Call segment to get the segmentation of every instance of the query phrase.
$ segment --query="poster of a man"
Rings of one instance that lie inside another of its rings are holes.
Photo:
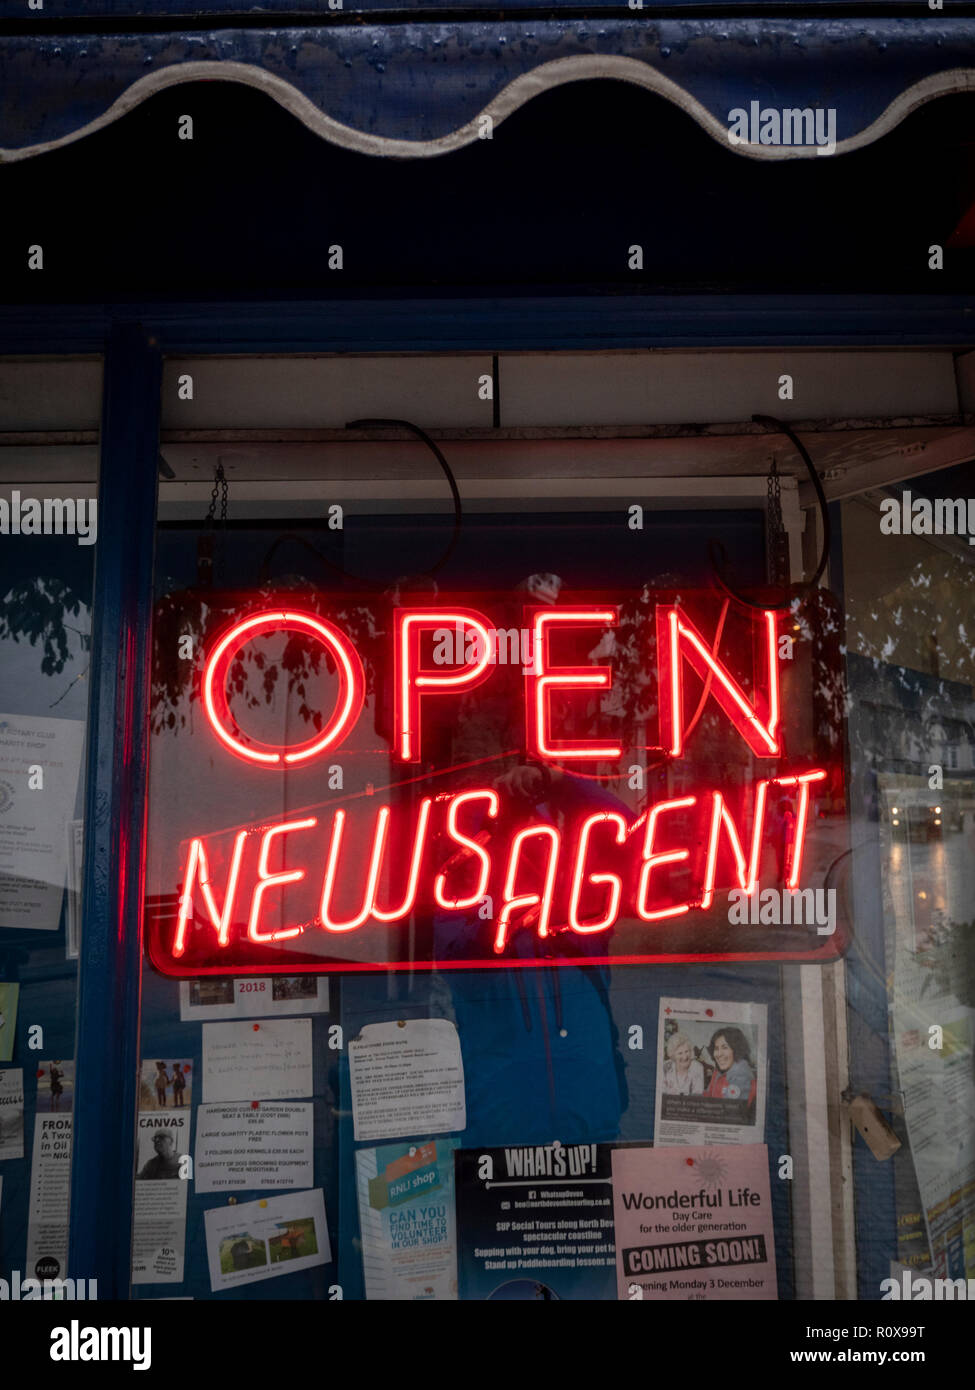
[[[140,1166],[137,1173],[138,1180],[177,1180],[185,1170],[185,1155],[179,1153],[176,1133],[168,1128],[154,1131],[148,1139],[148,1144],[151,1149],[151,1156],[142,1163],[147,1136],[140,1133]]]

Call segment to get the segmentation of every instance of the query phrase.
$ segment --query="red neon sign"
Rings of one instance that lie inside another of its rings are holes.
[[[536,756],[542,759],[618,759],[622,752],[620,745],[589,740],[574,743],[564,740],[553,742],[550,730],[550,696],[554,690],[575,691],[597,690],[607,692],[612,686],[612,673],[608,667],[575,666],[554,668],[549,663],[549,631],[557,625],[615,627],[618,620],[615,609],[574,608],[549,610],[536,613],[534,618],[532,650],[534,654],[533,668],[527,674],[526,714],[529,721],[527,741]]]
[[[405,762],[420,761],[421,731],[420,711],[422,694],[454,693],[480,684],[490,673],[491,640],[488,620],[471,610],[457,608],[400,610],[395,614],[396,650],[396,732],[395,743],[398,757]],[[449,674],[432,672],[422,666],[420,658],[420,638],[423,630],[443,628],[473,632],[479,649],[474,661]]]
[[[782,696],[776,613],[740,620],[738,648],[706,614],[671,599],[649,610],[639,688],[653,691],[656,724],[632,734],[619,710],[633,677],[614,655],[621,605],[596,601],[523,612],[533,655],[522,671],[501,673],[489,605],[403,608],[391,614],[365,660],[356,637],[334,613],[327,618],[293,603],[225,617],[204,646],[195,689],[207,717],[175,752],[152,762],[152,796],[167,786],[172,761],[184,757],[197,775],[198,798],[179,806],[180,832],[174,840],[165,814],[149,815],[153,894],[148,931],[151,959],[162,972],[177,975],[628,960],[771,958],[822,959],[837,955],[841,939],[823,938],[820,924],[789,916],[777,938],[729,923],[728,894],[798,893],[822,877],[828,838],[822,812],[835,802],[838,767],[818,764],[782,724],[781,710],[796,710],[795,668],[788,701]],[[301,678],[302,708],[311,736],[282,710],[263,718],[282,733],[279,742],[262,741],[243,730],[234,710],[250,663],[266,682],[270,646],[281,633],[318,656]],[[480,719],[480,690],[502,689],[512,725],[520,717],[524,751],[445,765],[442,749],[462,722]],[[462,638],[452,660],[438,659],[437,635],[447,629]],[[656,780],[626,801],[636,771]]]
[[[333,625],[308,614],[291,611],[271,611],[257,614],[236,624],[223,635],[208,659],[203,677],[203,703],[213,731],[231,752],[244,759],[269,766],[304,762],[316,757],[338,744],[358,718],[363,703],[364,677],[361,662],[355,648],[344,634]],[[250,739],[240,731],[230,713],[226,692],[227,676],[232,662],[244,644],[263,634],[290,630],[313,634],[336,659],[341,692],[322,734],[288,749],[264,745]]]
[[[780,705],[775,612],[763,612],[766,665],[766,706],[763,718],[723,663],[718,659],[691,620],[679,609],[657,607],[658,652],[660,656],[661,704],[661,735],[663,744],[674,758],[682,755],[684,742],[683,660],[687,661],[694,671],[703,678],[713,677],[711,691],[730,721],[740,732],[757,757],[778,756],[781,750],[777,735]]]

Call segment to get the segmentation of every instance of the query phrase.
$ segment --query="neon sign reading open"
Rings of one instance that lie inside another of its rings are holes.
[[[305,942],[351,940],[357,933],[404,924],[415,912],[480,916],[479,943],[464,964],[508,963],[518,934],[530,933],[544,951],[555,938],[598,944],[626,920],[652,934],[713,908],[721,888],[734,887],[750,897],[758,893],[772,805],[787,805],[789,832],[779,866],[783,890],[801,891],[804,854],[813,806],[829,774],[823,766],[784,767],[777,614],[764,611],[753,621],[754,677],[747,690],[685,608],[672,602],[655,609],[658,754],[672,766],[685,758],[689,727],[687,676],[693,672],[730,738],[767,766],[740,795],[706,784],[658,799],[639,813],[593,805],[562,818],[525,813],[497,782],[443,790],[435,775],[405,778],[418,792],[404,803],[389,795],[247,825],[221,835],[201,829],[183,841],[176,918],[150,933],[152,960],[168,974],[211,973],[216,970],[317,968],[294,952]],[[199,691],[212,745],[240,764],[240,777],[259,779],[313,767],[346,746],[368,706],[367,676],[355,642],[339,624],[295,606],[272,607],[228,623],[206,650]],[[388,759],[406,775],[425,763],[429,730],[455,715],[458,700],[494,679],[491,618],[476,608],[447,605],[396,609],[388,636],[392,728],[388,733]],[[613,692],[614,666],[559,662],[555,655],[563,635],[596,637],[618,627],[619,607],[603,603],[525,610],[532,660],[524,667],[523,747],[539,766],[619,767],[625,748],[611,730],[579,736],[555,714]],[[272,634],[295,635],[322,649],[334,678],[327,707],[316,711],[314,736],[280,745],[263,741],[238,721],[228,696],[228,678],[236,658]],[[430,637],[446,628],[457,632],[461,657],[446,669],[429,662]],[[319,968],[356,968],[335,963],[318,944]]]

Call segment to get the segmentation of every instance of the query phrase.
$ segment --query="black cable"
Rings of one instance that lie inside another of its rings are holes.
[[[345,578],[363,582],[356,576],[350,574],[340,565],[333,561],[322,551],[294,529],[282,532],[278,535],[265,554],[262,561],[259,584],[261,588],[267,586],[271,580],[270,569],[273,558],[279,547],[287,542],[294,542],[313,554],[325,566]]]
[[[804,462],[816,493],[821,513],[823,533],[822,549],[817,566],[810,579],[788,587],[786,601],[777,605],[753,602],[732,588],[723,574],[727,557],[723,547],[714,539],[709,544],[709,556],[714,577],[720,589],[731,599],[740,605],[754,611],[789,612],[795,599],[804,600],[815,588],[826,567],[831,544],[831,526],[827,500],[817,471],[805,447],[788,425],[774,417],[754,413],[752,421],[786,436]]]
[[[400,428],[412,433],[423,442],[435,457],[449,485],[454,505],[454,525],[451,537],[443,553],[436,563],[415,578],[431,578],[444,567],[452,556],[459,540],[463,518],[461,498],[453,473],[443,454],[433,439],[420,427],[409,421],[390,418],[367,418],[346,423],[345,429]]]
[[[827,499],[818,473],[807,451],[799,439],[788,425],[774,417],[756,414],[752,416],[753,422],[782,433],[787,437],[804,462],[818,499],[822,519],[823,533],[822,551],[816,568],[810,579],[804,582],[807,590],[814,588],[826,568],[831,544],[831,527]]]
[[[348,422],[346,429],[401,428],[415,434],[434,454],[446,478],[451,491],[454,508],[454,525],[452,535],[441,557],[427,571],[397,582],[401,585],[425,578],[432,578],[450,559],[458,542],[463,518],[460,494],[452,470],[436,444],[419,426],[403,419],[370,418]],[[278,548],[288,540],[295,541],[311,552],[327,567],[344,578],[360,584],[369,585],[377,582],[352,573],[331,559],[292,528],[280,534],[264,556],[261,572],[262,583],[269,582],[271,561]]]

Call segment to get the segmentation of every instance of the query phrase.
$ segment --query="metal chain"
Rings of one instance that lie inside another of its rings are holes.
[[[211,499],[204,523],[206,527],[213,528],[215,524],[215,518],[218,496],[220,500],[220,526],[226,526],[228,518],[228,484],[225,474],[223,464],[218,462],[214,474],[214,484],[211,494]]]
[[[766,520],[767,530],[768,580],[770,584],[776,585],[786,583],[788,563],[787,540],[782,515],[780,477],[774,457],[770,464],[767,482],[767,505]]]

